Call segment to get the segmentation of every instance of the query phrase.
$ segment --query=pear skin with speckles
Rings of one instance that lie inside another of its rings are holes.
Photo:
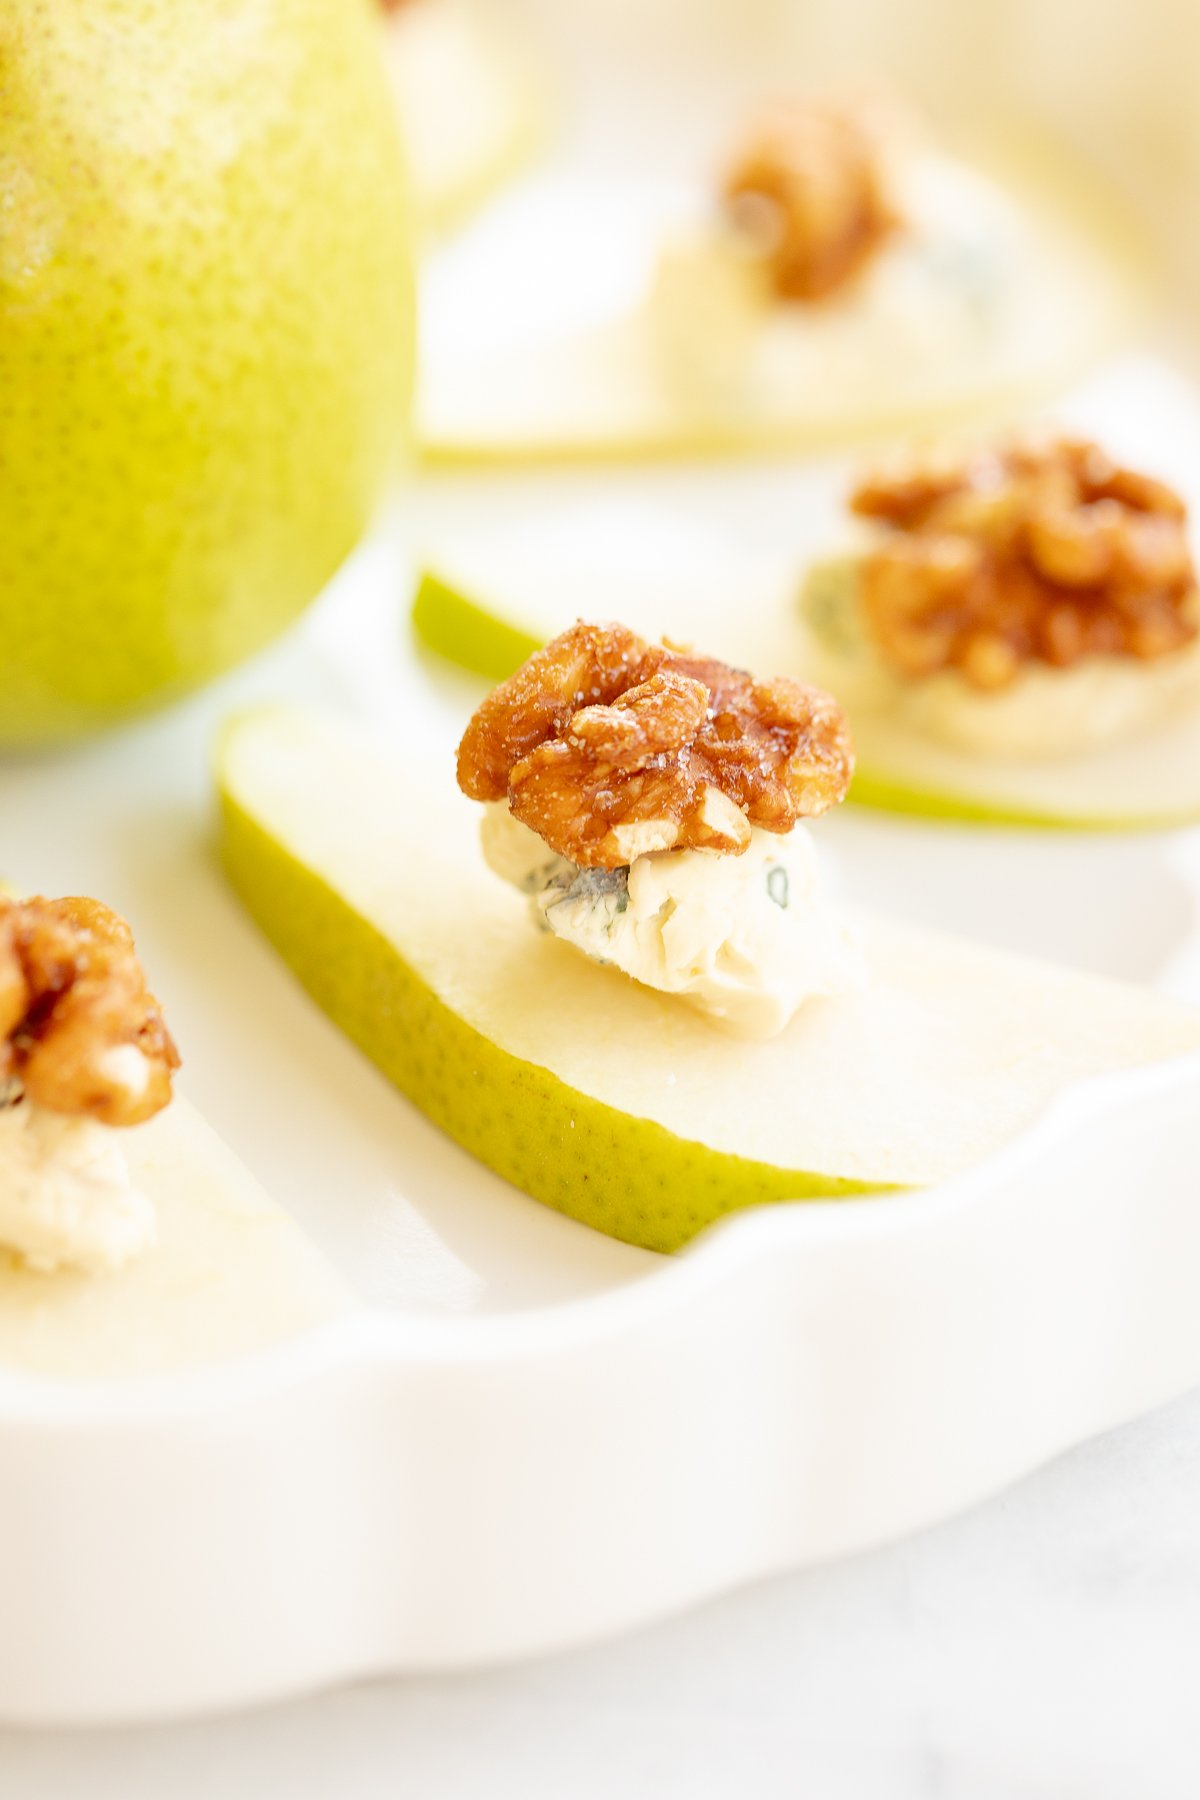
[[[170,699],[236,663],[278,634],[320,590],[360,538],[402,453],[412,376],[412,275],[403,160],[371,0],[0,0],[0,633],[0,745],[28,744],[81,734]]]

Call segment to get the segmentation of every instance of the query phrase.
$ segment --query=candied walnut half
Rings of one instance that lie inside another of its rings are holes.
[[[863,560],[862,589],[866,625],[886,660],[904,677],[915,679],[953,668],[980,691],[1003,689],[1031,662],[1066,668],[1098,654],[1150,660],[1182,649],[1200,632],[1200,603],[1182,499],[1165,484],[1115,463],[1092,441],[1060,437],[1012,440],[991,448],[904,457],[862,479],[852,496],[852,510],[889,528],[882,542]]]
[[[0,1084],[16,1084],[29,1100],[59,1113],[88,1116],[106,1125],[132,1126],[156,1114],[171,1100],[171,1077],[180,1060],[156,1000],[148,991],[128,924],[108,907],[88,898],[14,900],[0,895]]]
[[[884,143],[874,113],[862,104],[792,100],[768,106],[753,125],[724,177],[723,199],[731,215],[762,248],[777,292],[787,300],[820,301],[850,283],[902,222],[891,196]]]
[[[854,764],[845,717],[832,696],[785,677],[759,681],[724,664],[648,643],[624,626],[579,623],[556,638],[490,694],[474,715],[458,749],[458,785],[473,799],[508,802],[514,816],[540,835],[552,850],[582,867],[617,868],[646,852],[675,848],[700,848],[737,853],[747,848],[753,826],[785,834],[803,817],[821,814],[844,796]]]

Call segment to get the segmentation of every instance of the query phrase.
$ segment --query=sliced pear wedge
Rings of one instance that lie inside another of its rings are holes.
[[[415,435],[427,461],[458,464],[668,457],[840,444],[1016,413],[1056,394],[1120,342],[1144,309],[1153,263],[1134,225],[1061,156],[1023,151],[998,158],[994,179],[942,156],[920,162],[916,187],[934,194],[924,236],[898,242],[853,292],[812,307],[741,297],[712,234],[695,241],[718,248],[687,252],[709,200],[697,190],[645,183],[620,189],[559,177],[526,186],[459,240],[427,276]],[[953,332],[929,317],[938,297],[962,289]],[[966,233],[938,235],[947,190]],[[992,238],[977,223],[997,215]]]
[[[504,678],[536,647],[581,616],[603,618],[615,613],[646,636],[696,644],[734,664],[800,675],[824,685],[827,661],[810,634],[800,607],[806,559],[793,551],[770,553],[733,544],[724,534],[632,504],[561,514],[547,540],[521,525],[472,534],[471,543],[445,544],[418,578],[413,604],[413,629],[429,649],[494,682]],[[1064,756],[1002,759],[966,754],[935,742],[897,716],[858,707],[845,693],[858,758],[850,801],[882,810],[986,824],[1094,831],[1168,828],[1200,821],[1200,708],[1165,715],[1161,724],[1124,742]]]
[[[460,223],[533,156],[546,131],[546,97],[534,59],[477,6],[457,0],[413,0],[390,15],[385,26],[388,69],[396,97],[419,225],[431,232],[444,232]]]
[[[122,1144],[132,1180],[156,1205],[157,1241],[122,1269],[109,1273],[37,1273],[0,1251],[0,1374],[34,1374],[80,1380],[154,1376],[247,1355],[349,1310],[354,1301],[344,1280],[252,1179],[246,1169],[185,1101],[178,1099],[148,1123],[122,1132]]]
[[[1094,1075],[1172,1058],[1200,1047],[1200,1013],[1120,984],[1102,982],[867,919],[859,921],[872,979],[861,996],[810,1002],[781,1037],[764,1044],[731,1040],[689,1010],[531,929],[522,897],[487,872],[478,846],[478,811],[457,792],[450,767],[431,774],[420,755],[392,755],[349,727],[301,713],[272,711],[243,718],[228,730],[219,755],[223,862],[249,910],[323,1009],[434,1122],[490,1167],[539,1200],[612,1235],[657,1250],[675,1250],[716,1217],[756,1202],[851,1195],[937,1181],[977,1162],[1016,1137],[1065,1087]]]

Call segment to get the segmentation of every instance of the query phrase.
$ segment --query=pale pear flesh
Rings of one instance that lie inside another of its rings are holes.
[[[34,1375],[88,1382],[154,1377],[225,1363],[253,1354],[348,1313],[356,1303],[344,1279],[263,1190],[186,1101],[178,1098],[155,1119],[121,1134],[132,1181],[155,1203],[157,1241],[118,1271],[37,1273],[0,1249],[0,1381],[9,1375]]]

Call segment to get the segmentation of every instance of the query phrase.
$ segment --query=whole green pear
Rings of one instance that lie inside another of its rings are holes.
[[[242,659],[280,631],[317,593],[358,540],[401,453],[412,379],[413,296],[404,175],[393,106],[379,54],[374,0],[0,0],[0,744],[29,743],[83,732],[179,694]]]

